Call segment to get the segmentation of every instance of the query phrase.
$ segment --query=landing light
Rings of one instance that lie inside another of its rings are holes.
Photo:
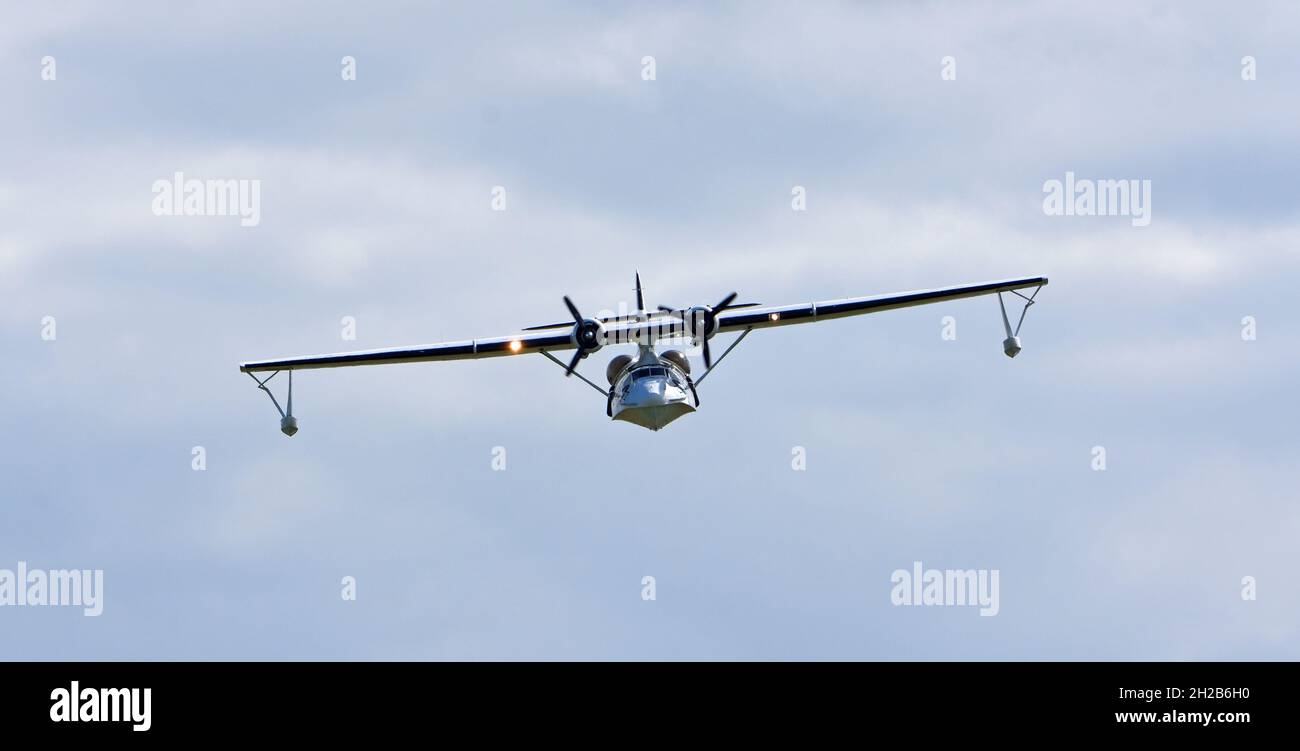
[[[522,342],[518,340],[514,340],[509,343],[508,347],[512,352],[517,353],[522,349]]]
[[[769,315],[769,319],[774,322],[779,320],[779,313],[774,312]]]

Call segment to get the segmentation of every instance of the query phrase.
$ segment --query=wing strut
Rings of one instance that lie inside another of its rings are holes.
[[[732,342],[718,359],[711,364],[691,388],[694,390],[694,385],[702,384],[703,381],[722,361],[754,328],[748,326],[740,335],[737,339]],[[696,398],[698,405],[698,395]]]
[[[298,432],[298,426],[296,418],[292,413],[293,403],[292,369],[289,369],[288,381],[287,410],[281,408],[275,397],[266,384],[282,371],[277,370],[264,379],[258,379],[252,372],[248,372],[249,376],[258,383],[258,388],[267,394],[281,416],[281,431],[287,436],[291,437]]]
[[[1016,290],[1011,290],[1010,292],[1023,299],[1025,303],[1015,328],[1011,327],[1003,299],[1003,292],[998,292],[998,298],[1007,339],[1003,341],[1004,353],[1009,357],[1013,358],[1022,350],[1022,344],[1018,335],[1028,310],[1034,303],[1034,299],[1042,288],[1042,285],[1035,287],[1031,295],[1027,296]]]
[[[583,381],[599,392],[602,396],[606,397],[609,395],[606,390],[601,388],[574,369],[570,371],[571,365],[567,365],[542,348],[539,352],[558,365],[566,370],[566,375],[569,374],[575,375]]]

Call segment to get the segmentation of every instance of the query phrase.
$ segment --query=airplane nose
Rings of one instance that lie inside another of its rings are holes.
[[[656,406],[672,403],[681,397],[672,393],[680,390],[670,384],[667,378],[644,378],[635,382],[622,401],[624,405],[631,407]]]
[[[668,377],[651,377],[637,379],[620,399],[618,409],[613,416],[615,420],[627,421],[657,431],[684,414],[694,411],[687,394],[681,385],[673,383]]]

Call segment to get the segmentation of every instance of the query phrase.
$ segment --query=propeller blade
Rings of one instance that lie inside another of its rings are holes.
[[[712,361],[709,340],[711,331],[716,325],[716,316],[731,306],[737,296],[737,292],[733,291],[725,297],[710,310],[706,314],[704,323],[705,329],[703,333],[703,356],[707,370],[712,368]],[[753,304],[744,304],[748,306]]]
[[[579,361],[583,358],[584,354],[583,350],[579,349],[574,355],[570,362],[568,364],[565,375],[567,377],[571,376]]]
[[[573,317],[575,321],[580,323],[583,319],[583,317],[569,297],[566,295],[563,300]]]
[[[713,307],[713,311],[715,314],[727,308],[730,304],[737,297],[737,293],[733,291],[721,301]]]
[[[522,331],[545,330],[543,329],[563,328],[572,327],[572,322],[568,321],[564,322],[546,325],[531,326],[521,329]]]
[[[731,310],[756,307],[763,305],[761,302],[745,302],[726,305],[726,309]],[[684,311],[663,305],[656,306],[661,313],[672,314],[680,316]],[[720,312],[720,309],[715,308],[715,312]]]

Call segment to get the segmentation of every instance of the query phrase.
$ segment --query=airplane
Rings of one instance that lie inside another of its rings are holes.
[[[266,392],[281,415],[281,432],[290,437],[299,431],[293,411],[293,371],[298,370],[384,364],[485,358],[540,353],[564,369],[565,377],[576,375],[606,398],[606,417],[657,431],[699,407],[698,386],[753,329],[800,324],[985,295],[997,294],[1007,339],[1003,341],[1004,354],[1013,358],[1023,349],[1019,333],[1027,311],[1048,279],[1037,276],[865,297],[765,307],[758,303],[737,303],[734,291],[713,305],[673,308],[663,305],[647,311],[639,271],[636,275],[636,310],[630,314],[595,318],[585,317],[567,295],[562,299],[573,320],[524,328],[508,336],[352,352],[251,361],[239,365]],[[622,354],[613,358],[606,367],[607,390],[575,370],[581,361],[609,344],[636,344],[637,356]],[[688,342],[702,349],[704,372],[694,379],[689,359],[679,349],[655,350],[664,341]],[[267,384],[280,371],[288,371],[287,409],[282,409]],[[713,360],[709,341],[719,333],[740,332],[717,360]],[[1014,294],[1025,301],[1016,326],[1010,324],[1002,294]],[[567,364],[551,353],[575,350]],[[260,380],[255,373],[272,373]]]

